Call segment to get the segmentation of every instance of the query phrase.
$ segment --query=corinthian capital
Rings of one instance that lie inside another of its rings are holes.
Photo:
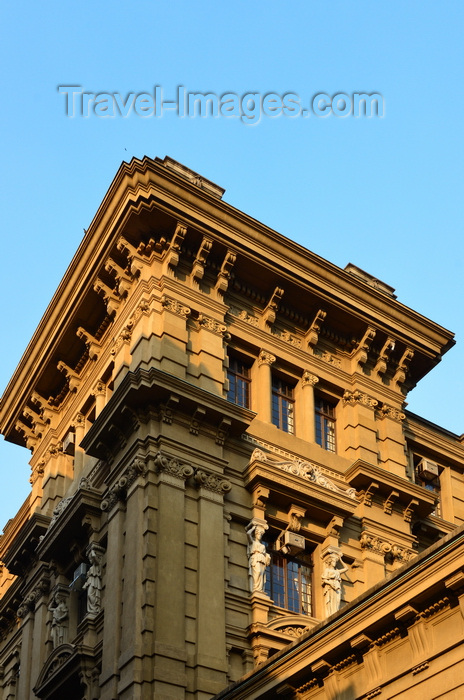
[[[261,350],[258,359],[258,366],[265,364],[269,366],[270,366],[276,361],[276,357],[274,356],[270,353],[264,350]]]
[[[302,385],[303,387],[307,386],[311,386],[313,387],[319,382],[319,378],[318,377],[307,370],[305,370],[302,377]]]

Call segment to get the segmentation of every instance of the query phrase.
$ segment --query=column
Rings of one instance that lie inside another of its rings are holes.
[[[315,410],[314,387],[319,382],[319,378],[306,369],[301,380],[301,406],[297,408],[296,415],[297,423],[296,430],[297,434],[310,442],[315,442]]]
[[[265,350],[261,350],[257,361],[258,367],[258,386],[252,392],[255,405],[254,407],[258,414],[258,417],[261,421],[271,423],[272,421],[272,406],[271,402],[272,386],[272,378],[271,367],[277,358]]]

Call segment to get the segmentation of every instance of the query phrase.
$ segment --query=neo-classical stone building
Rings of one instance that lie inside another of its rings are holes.
[[[453,344],[453,334],[398,302],[392,288],[350,264],[343,271],[223,202],[223,189],[174,161],[146,158],[122,164],[0,402],[1,434],[31,451],[31,495],[7,525],[0,540],[1,586],[0,700],[91,700],[243,698],[459,698],[463,690],[464,574],[464,439],[405,410],[405,396]]]

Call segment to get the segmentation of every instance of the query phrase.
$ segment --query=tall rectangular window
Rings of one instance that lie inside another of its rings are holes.
[[[229,367],[227,372],[227,376],[229,383],[229,388],[227,394],[227,400],[238,405],[246,408],[250,408],[250,389],[251,385],[250,372],[250,367],[242,361],[232,356],[229,360]]]
[[[319,397],[316,397],[315,402],[315,421],[316,443],[328,451],[335,452],[336,448],[335,437],[335,405],[328,401]]]
[[[275,605],[297,613],[312,615],[311,595],[311,579],[312,569],[309,556],[305,556],[301,559],[282,556],[277,553],[273,555],[271,564],[267,570],[265,591],[273,601]]]
[[[286,432],[294,434],[294,389],[292,385],[273,375],[272,382],[272,423]]]

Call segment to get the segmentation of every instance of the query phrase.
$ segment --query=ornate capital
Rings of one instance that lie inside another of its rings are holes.
[[[51,528],[59,518],[64,511],[72,500],[73,496],[69,496],[59,501],[58,505],[54,508],[51,520],[48,527]]]
[[[185,481],[188,478],[194,474],[194,468],[190,465],[185,463],[181,463],[177,458],[166,455],[161,452],[158,452],[154,460],[157,471],[161,473],[165,473],[169,475]]]
[[[162,306],[167,310],[186,319],[191,313],[191,309],[187,306],[182,304],[176,299],[163,295],[161,299]]]
[[[95,397],[99,395],[106,395],[106,386],[102,381],[98,381],[94,387],[92,393]]]
[[[405,414],[398,409],[394,407],[390,406],[384,403],[378,411],[380,419],[389,418],[396,421],[401,422],[406,418]]]
[[[34,612],[36,604],[41,597],[48,592],[49,588],[49,579],[43,579],[30,593],[25,596],[21,604],[18,608],[17,613],[18,618],[24,618],[29,611]]]
[[[198,485],[208,490],[221,495],[229,492],[232,487],[231,483],[226,479],[219,475],[201,470],[197,470],[194,478]]]
[[[200,313],[198,318],[198,322],[201,327],[211,332],[224,337],[228,335],[227,326],[223,323],[221,323],[215,319]]]
[[[378,401],[372,397],[358,390],[352,391],[345,391],[343,397],[344,405],[348,404],[352,406],[359,404],[367,406],[374,409],[378,405]]]
[[[310,386],[314,387],[319,381],[319,379],[316,375],[312,374],[309,370],[305,370],[302,377],[302,385],[303,387]]]
[[[258,359],[258,366],[266,365],[270,366],[276,361],[276,357],[270,353],[262,349],[260,352]]]
[[[123,474],[113,486],[109,490],[101,503],[101,510],[105,512],[111,511],[118,501],[126,499],[127,492],[138,476],[146,474],[147,468],[145,461],[137,456],[125,470]]]

